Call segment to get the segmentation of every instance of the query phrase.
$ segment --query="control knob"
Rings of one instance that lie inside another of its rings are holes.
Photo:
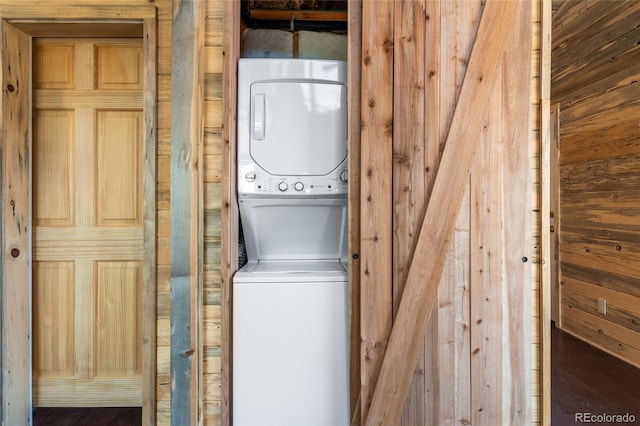
[[[285,182],[283,181],[279,183],[278,188],[279,190],[283,192],[287,190],[288,188],[288,184]]]
[[[298,181],[294,185],[295,190],[300,191],[302,191],[304,189],[304,185],[303,183]]]
[[[346,183],[348,182],[348,172],[345,170],[343,170],[340,174],[339,179],[340,177],[341,182]]]
[[[245,177],[248,182],[253,182],[255,181],[257,177],[255,171],[250,171],[245,174]]]

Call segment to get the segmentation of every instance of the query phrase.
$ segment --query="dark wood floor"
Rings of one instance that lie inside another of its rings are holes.
[[[576,413],[622,415],[628,413],[635,416],[635,422],[625,424],[640,424],[640,370],[605,353],[552,326],[552,426],[560,426],[582,424],[576,420]],[[121,408],[93,409],[75,408],[61,409],[39,408],[34,411],[34,426],[41,426],[132,426],[141,424],[141,408]],[[595,423],[591,424],[624,424],[626,423]]]
[[[628,413],[635,416],[635,422],[629,423],[601,422],[592,424],[640,424],[640,370],[612,356],[593,347],[570,335],[552,326],[552,382],[551,386],[552,402],[552,426],[558,426],[582,424],[576,417],[577,413],[621,415]]]
[[[142,410],[140,407],[117,407],[115,408],[35,408],[33,415],[33,426],[141,426]]]

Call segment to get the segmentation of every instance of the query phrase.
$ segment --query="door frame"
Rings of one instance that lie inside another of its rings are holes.
[[[549,255],[550,263],[550,303],[551,319],[557,327],[561,327],[561,297],[559,253],[561,216],[560,215],[560,170],[559,166],[560,146],[560,104],[551,105],[550,118],[550,125],[549,158],[550,168],[549,173],[550,177],[549,181],[550,207],[550,231],[551,235],[550,240],[550,251]]]
[[[157,142],[157,13],[155,5],[127,6],[126,10],[117,6],[104,6],[98,10],[89,6],[67,8],[60,5],[26,5],[22,7],[8,7],[0,12],[0,33],[2,37],[0,78],[2,93],[0,100],[0,186],[3,192],[0,207],[0,239],[3,245],[0,260],[1,331],[2,399],[0,414],[3,424],[27,425],[32,423],[31,301],[32,281],[32,153],[31,116],[32,107],[31,68],[31,40],[33,36],[69,35],[70,28],[77,28],[76,36],[122,36],[122,32],[135,27],[142,28],[144,72],[144,110],[143,233],[144,239],[142,353],[142,424],[156,424],[156,336],[157,254],[156,148]]]

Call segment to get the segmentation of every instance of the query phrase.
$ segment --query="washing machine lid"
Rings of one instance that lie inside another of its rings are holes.
[[[336,261],[267,261],[261,262],[253,261],[248,263],[235,274],[234,279],[234,284],[243,283],[297,283],[344,282],[348,281],[348,274],[346,266],[342,262]]]
[[[347,89],[345,85],[338,82],[315,80],[290,79],[256,82],[251,85],[250,152],[253,161],[271,175],[296,176],[321,176],[329,174],[343,163],[347,155]]]
[[[286,274],[329,274],[338,273],[343,274],[347,272],[345,264],[341,261],[272,261],[248,262],[241,270],[248,272],[267,274],[275,274],[279,275]]]

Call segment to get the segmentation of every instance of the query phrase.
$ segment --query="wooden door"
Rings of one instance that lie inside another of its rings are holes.
[[[142,380],[143,200],[143,48],[141,39],[34,39],[33,46],[33,378],[33,406],[138,406],[142,404]]]

